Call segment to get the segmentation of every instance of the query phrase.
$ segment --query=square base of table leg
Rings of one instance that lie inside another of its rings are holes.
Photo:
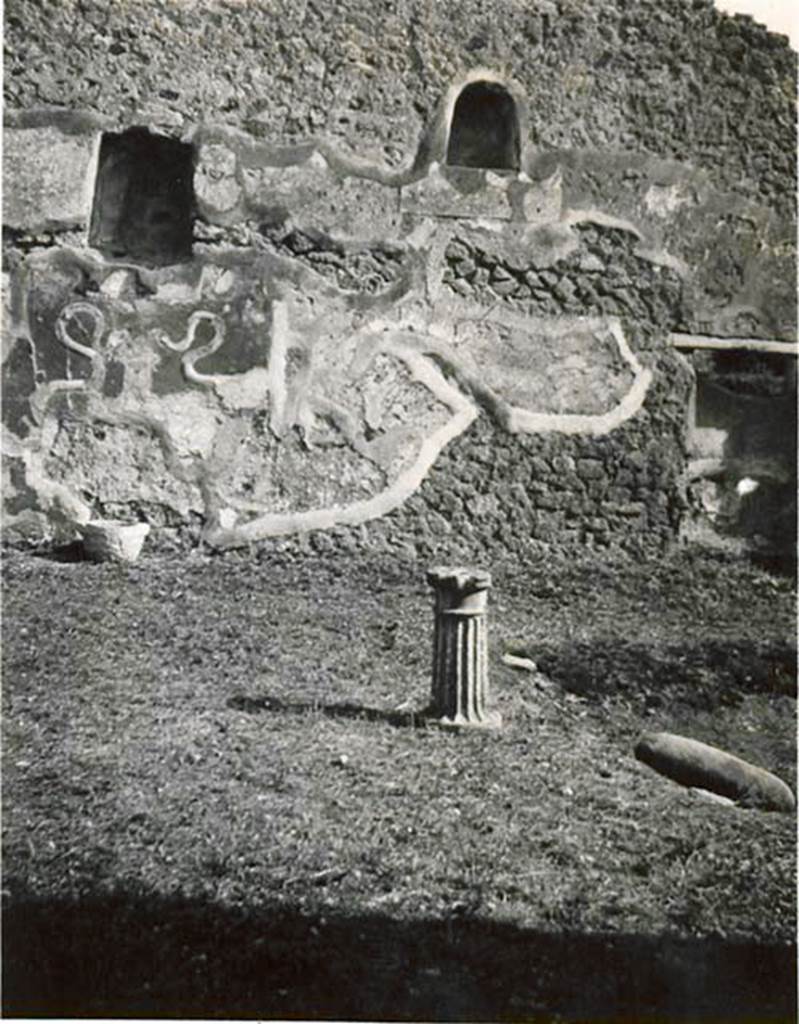
[[[423,714],[423,718],[426,724],[436,725],[442,728],[458,730],[459,729],[496,729],[502,727],[502,718],[500,713],[496,711],[487,712],[479,718],[468,718],[464,716],[441,716],[428,709]]]

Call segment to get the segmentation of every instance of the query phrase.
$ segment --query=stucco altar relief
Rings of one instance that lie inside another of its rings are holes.
[[[363,344],[358,334],[360,315],[347,300],[314,279],[308,289],[279,272],[282,263],[270,257],[206,265],[198,275],[160,273],[161,284],[151,277],[146,296],[137,296],[123,276],[136,274],[60,253],[54,275],[41,260],[24,294],[31,298],[14,328],[34,365],[33,387],[6,440],[6,453],[22,464],[26,489],[36,496],[35,506],[61,524],[82,523],[94,515],[144,514],[164,526],[197,514],[220,543],[371,518],[397,505],[417,486],[444,444],[463,430],[476,414],[471,404],[418,356],[386,345]],[[75,278],[91,282],[84,298],[74,299]]]
[[[400,505],[418,488],[445,446],[482,414],[508,433],[603,435],[637,415],[649,392],[655,360],[633,350],[634,323],[665,333],[690,323],[715,287],[714,317],[757,311],[766,287],[760,244],[773,228],[741,207],[723,233],[736,257],[716,274],[721,256],[693,224],[718,214],[718,202],[695,173],[638,160],[554,153],[545,168],[524,157],[517,171],[448,166],[438,157],[395,174],[359,163],[320,142],[282,149],[221,128],[196,130],[195,190],[200,211],[190,262],[153,269],[103,257],[91,250],[51,247],[26,254],[11,274],[5,350],[5,446],[16,495],[10,521],[29,512],[68,526],[97,515],[144,518],[158,526],[200,522],[210,543],[229,546],[278,534],[364,522]],[[605,171],[614,182],[613,195],[602,184]]]

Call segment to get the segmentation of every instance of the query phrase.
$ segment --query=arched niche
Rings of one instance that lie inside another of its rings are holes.
[[[466,85],[460,92],[454,106],[449,133],[446,161],[448,165],[489,169],[518,171],[520,167],[520,137],[519,122],[515,101],[506,88],[498,83],[482,80]]]

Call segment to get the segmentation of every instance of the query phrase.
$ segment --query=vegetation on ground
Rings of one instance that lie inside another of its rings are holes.
[[[199,550],[184,558],[147,554],[135,565],[58,562],[51,553],[7,552],[4,561],[3,641],[5,989],[6,1015],[343,1017],[351,1019],[682,1019],[681,1012],[766,1021],[792,1012],[795,917],[795,817],[729,807],[663,778],[635,760],[632,748],[643,731],[670,730],[712,743],[778,774],[795,790],[796,665],[794,580],[716,555],[683,550],[655,561],[537,555],[527,564],[493,564],[489,630],[491,698],[504,717],[502,729],[454,733],[423,722],[430,686],[432,603],[423,565],[360,558],[316,560],[242,553],[217,556]],[[528,672],[502,663],[505,652],[534,660],[538,670]]]

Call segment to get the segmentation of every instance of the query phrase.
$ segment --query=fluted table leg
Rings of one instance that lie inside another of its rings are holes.
[[[499,712],[487,710],[488,685],[487,598],[492,579],[487,572],[456,567],[440,567],[428,571],[427,581],[435,590],[435,611],[433,657],[432,701],[429,717],[445,727],[497,727],[502,724]]]

